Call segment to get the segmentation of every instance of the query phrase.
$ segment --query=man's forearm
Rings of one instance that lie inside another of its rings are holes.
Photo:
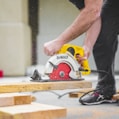
[[[76,38],[82,34],[83,33],[87,31],[90,27],[96,20],[100,15],[101,2],[99,3],[100,5],[99,9],[96,5],[98,4],[95,3],[95,5],[94,3],[94,0],[93,3],[94,5],[90,2],[90,4],[89,6],[89,1],[90,1],[92,1],[90,0],[86,0],[88,1],[87,3],[87,7],[85,4],[85,8],[83,10],[82,9],[80,13],[73,23],[56,39],[62,41],[62,44],[66,43]],[[98,1],[100,0],[96,0]]]
[[[101,18],[98,18],[88,30],[86,34],[86,36],[84,42],[84,47],[86,47],[91,51],[92,50],[95,43],[97,39],[100,32],[101,26]]]
[[[76,38],[82,34],[86,31],[87,31],[88,28],[92,25],[93,21],[89,19],[88,14],[87,16],[84,12],[83,14],[83,10],[80,14],[72,24],[58,37],[59,41],[61,39],[63,43],[66,43]]]

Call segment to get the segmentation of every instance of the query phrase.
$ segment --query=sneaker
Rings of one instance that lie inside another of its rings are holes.
[[[104,95],[102,95],[95,91],[91,91],[87,93],[80,97],[79,102],[84,105],[96,105],[104,103],[113,103],[117,101],[113,100],[112,101],[112,97],[108,98],[105,98]]]

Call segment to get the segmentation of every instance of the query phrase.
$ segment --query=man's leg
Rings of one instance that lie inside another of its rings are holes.
[[[108,19],[104,21],[103,22],[103,17],[102,20],[102,30],[96,43],[94,47],[94,50],[93,50],[95,62],[98,70],[103,70],[107,72],[108,72],[108,74],[104,73],[100,73],[98,79],[98,83],[96,89],[99,93],[103,94],[105,97],[110,98],[115,92],[115,87],[114,70],[114,65],[115,55],[117,48],[118,41],[117,38],[117,31],[116,29],[117,25],[115,21],[117,20],[115,19]]]
[[[102,20],[102,26],[101,31],[98,38],[93,50],[94,57],[96,65],[98,70],[104,70],[109,73],[108,74],[102,73],[99,74],[97,88],[96,86],[96,90],[100,90],[98,91],[105,96],[110,98],[115,92],[116,91],[115,86],[114,68],[115,56],[117,49],[118,42],[119,26],[119,13],[118,8],[115,8],[114,6],[110,8],[108,1],[103,7],[101,16]],[[117,5],[119,3],[118,1]]]

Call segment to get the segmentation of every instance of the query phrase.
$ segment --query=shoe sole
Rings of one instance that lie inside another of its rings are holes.
[[[91,103],[87,103],[80,100],[79,102],[84,105],[98,105],[104,103],[116,103],[118,101],[114,100],[104,100],[96,102]]]

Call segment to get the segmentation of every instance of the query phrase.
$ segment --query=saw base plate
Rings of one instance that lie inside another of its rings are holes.
[[[66,82],[75,81],[81,81],[85,79],[82,78],[80,79],[75,79],[63,80],[53,80],[49,79],[51,80],[47,79],[49,80],[45,79],[47,80],[41,80],[43,79],[39,80],[31,80],[29,81],[36,82],[63,82],[61,81],[65,82],[66,80]]]

